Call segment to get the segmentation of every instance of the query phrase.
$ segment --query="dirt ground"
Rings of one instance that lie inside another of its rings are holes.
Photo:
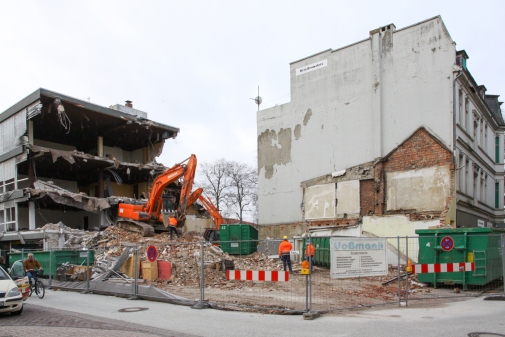
[[[89,247],[95,250],[100,260],[118,258],[125,246],[140,245],[140,259],[146,261],[147,257],[146,252],[148,245],[157,246],[159,260],[169,261],[172,266],[170,279],[156,279],[144,282],[174,294],[193,300],[200,300],[200,281],[202,257],[202,245],[204,250],[205,280],[204,294],[206,301],[212,302],[226,309],[255,311],[266,310],[273,313],[297,311],[304,311],[308,308],[325,312],[348,308],[363,308],[390,303],[397,306],[407,301],[412,303],[423,302],[417,300],[438,300],[445,301],[449,298],[455,299],[478,295],[503,286],[503,279],[485,287],[476,287],[463,290],[454,285],[434,288],[417,281],[416,275],[410,275],[408,279],[408,293],[406,289],[406,278],[401,279],[400,288],[398,282],[398,269],[390,268],[387,275],[376,277],[363,277],[343,279],[331,279],[329,268],[316,266],[308,282],[306,275],[300,275],[300,267],[297,263],[293,265],[294,274],[291,274],[288,282],[228,281],[225,273],[220,265],[223,261],[232,262],[235,270],[282,270],[282,264],[279,259],[271,259],[259,252],[243,256],[229,255],[207,242],[202,244],[203,240],[199,233],[186,233],[182,238],[171,240],[166,233],[157,234],[153,237],[145,238],[136,233],[129,232],[113,226],[102,232],[73,233],[67,242],[72,245]],[[308,291],[313,295],[307,299]],[[404,266],[400,266],[403,275]],[[392,282],[383,285],[387,280]],[[311,290],[307,283],[312,285]]]

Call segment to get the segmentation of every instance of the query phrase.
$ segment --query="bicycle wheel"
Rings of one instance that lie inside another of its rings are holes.
[[[38,280],[37,281],[35,287],[35,291],[38,297],[41,299],[44,297],[45,293],[45,288],[42,282]]]
[[[31,297],[31,296],[34,291],[34,287],[31,283],[29,286],[29,297]]]

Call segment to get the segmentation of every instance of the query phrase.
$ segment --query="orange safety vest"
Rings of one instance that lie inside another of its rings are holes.
[[[177,225],[177,219],[175,217],[171,217],[169,220],[169,226],[174,227],[178,226]]]
[[[310,243],[306,246],[305,255],[308,256],[314,256],[315,249],[312,243]]]
[[[279,246],[279,255],[289,254],[292,249],[292,247],[291,243],[286,240],[283,240]]]

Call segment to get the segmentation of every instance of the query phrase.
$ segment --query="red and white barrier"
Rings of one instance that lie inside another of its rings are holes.
[[[474,271],[474,262],[461,262],[459,263],[450,263],[428,264],[422,264],[412,265],[412,273],[416,274],[427,273],[455,272]]]
[[[285,282],[289,281],[289,273],[282,271],[267,271],[259,270],[261,271],[245,270],[227,270],[226,273],[227,280],[259,281]]]

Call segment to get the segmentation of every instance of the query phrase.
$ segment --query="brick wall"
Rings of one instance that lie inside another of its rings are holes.
[[[360,180],[360,216],[372,215],[375,210],[375,182],[372,178],[367,180]]]
[[[443,223],[445,220],[445,215],[454,195],[454,172],[455,166],[453,160],[452,152],[424,128],[419,128],[413,135],[391,152],[380,162],[375,165],[375,215],[383,215],[385,212],[385,202],[387,186],[387,181],[385,181],[385,173],[388,172],[413,170],[437,166],[442,166],[449,165],[450,170],[451,184],[450,195],[446,201],[446,209],[441,212],[424,212],[427,218],[439,218]],[[422,211],[415,214],[410,214],[411,220],[425,219]]]

